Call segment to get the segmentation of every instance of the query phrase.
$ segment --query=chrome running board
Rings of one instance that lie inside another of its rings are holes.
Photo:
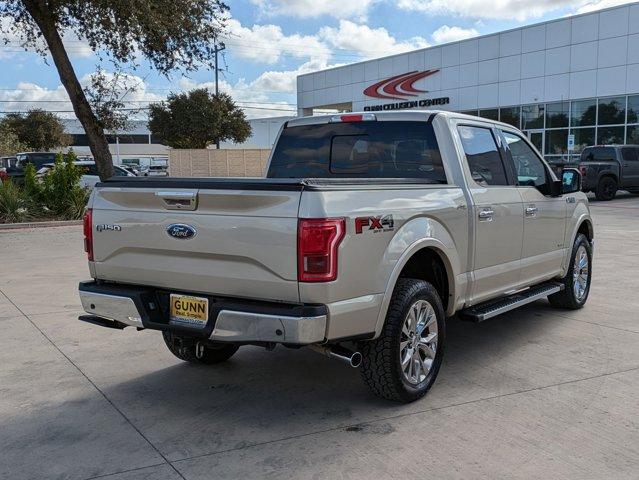
[[[480,322],[517,308],[560,291],[564,289],[564,285],[556,282],[549,282],[537,285],[511,295],[492,300],[470,307],[459,312],[459,318],[475,322]]]

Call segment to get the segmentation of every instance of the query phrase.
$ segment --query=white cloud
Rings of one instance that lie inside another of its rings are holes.
[[[431,37],[435,43],[446,43],[453,42],[477,36],[480,34],[476,29],[472,28],[465,29],[465,28],[454,26],[443,25],[432,33]]]
[[[355,52],[365,59],[375,58],[404,52],[429,46],[429,43],[423,37],[414,37],[405,41],[397,41],[384,27],[376,28],[372,28],[365,25],[355,23],[348,20],[340,20],[338,28],[330,27],[324,27],[319,31],[319,36],[332,47]]]
[[[5,59],[12,58],[21,53],[29,52],[33,53],[37,50],[33,47],[24,48],[24,39],[18,31],[13,30],[11,20],[3,16],[0,20],[0,38],[2,41],[0,44],[0,60]],[[78,38],[74,33],[69,31],[63,35],[63,42],[70,57],[75,58],[87,58],[92,56],[93,52],[87,42]],[[47,50],[45,42],[41,38],[37,40],[37,48]]]
[[[637,0],[593,0],[591,1],[583,1],[578,3],[582,4],[576,9],[576,13],[587,13],[593,11],[615,6],[633,2]]]
[[[630,3],[634,0],[538,0],[534,2],[527,0],[399,0],[397,6],[403,10],[420,12],[430,15],[453,15],[461,17],[484,19],[512,19],[520,21],[541,16],[552,11],[564,8],[574,9],[576,14],[620,4]]]
[[[32,82],[19,82],[15,90],[0,91],[1,111],[25,111],[35,108],[56,112],[62,118],[74,118],[72,105],[64,88],[61,84],[54,88],[46,88]],[[127,108],[145,107],[148,101],[159,101],[164,97],[148,91],[148,87],[141,77],[129,74],[122,74],[122,80],[118,86],[119,95]],[[92,74],[87,74],[79,79],[82,86],[89,85]],[[106,78],[112,78],[113,74],[105,71]]]
[[[350,18],[355,17],[360,19],[365,18],[371,5],[378,0],[251,0],[253,4],[257,5],[262,13],[267,16],[278,15],[285,15],[303,18],[311,18],[325,15],[337,18]]]
[[[226,43],[231,51],[239,57],[262,63],[273,64],[280,60],[283,55],[288,55],[299,58],[329,59],[330,49],[315,36],[294,34],[286,36],[279,25],[254,25],[250,28],[242,26],[240,22],[231,18],[227,22],[229,33]]]
[[[287,101],[272,99],[273,94],[290,94],[292,99],[296,90],[296,80],[298,75],[339,65],[329,65],[321,61],[312,60],[304,63],[294,70],[280,71],[266,71],[251,82],[241,78],[233,84],[225,80],[220,80],[220,90],[228,94],[242,107],[249,118],[271,116],[296,115],[296,107]],[[180,89],[186,91],[198,88],[204,88],[213,91],[215,87],[214,82],[196,82],[187,78],[182,78],[178,83]]]

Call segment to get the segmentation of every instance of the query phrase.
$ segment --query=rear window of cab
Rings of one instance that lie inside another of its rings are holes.
[[[284,129],[275,147],[268,172],[267,178],[328,178],[332,177],[353,178],[417,178],[430,180],[434,183],[447,183],[438,144],[431,124],[426,122],[396,121],[389,122],[365,121],[295,126]]]

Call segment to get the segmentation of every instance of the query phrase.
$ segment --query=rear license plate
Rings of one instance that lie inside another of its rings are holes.
[[[170,294],[170,322],[173,323],[201,327],[206,325],[208,318],[208,299],[204,298],[185,295],[174,294]]]

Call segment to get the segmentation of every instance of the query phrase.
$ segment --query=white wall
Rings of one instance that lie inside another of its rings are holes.
[[[352,101],[353,111],[360,111],[367,105],[377,105],[394,101],[364,97],[363,90],[377,81],[414,70],[441,69],[439,73],[421,80],[414,85],[418,88],[429,90],[419,98],[450,97],[450,104],[444,107],[453,110],[462,110],[631,93],[639,93],[639,3],[617,7],[445,45],[299,76],[297,80],[298,94],[298,109],[317,107]]]

